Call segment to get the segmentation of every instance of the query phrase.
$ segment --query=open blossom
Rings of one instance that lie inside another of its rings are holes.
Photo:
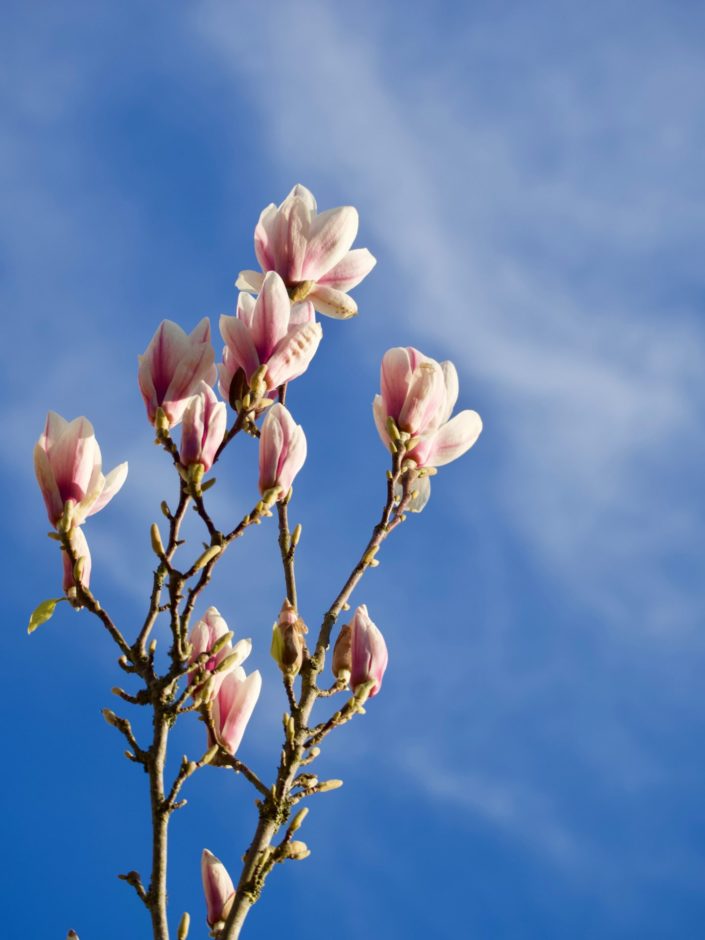
[[[226,405],[218,400],[215,394],[206,382],[201,382],[198,392],[192,397],[184,413],[181,438],[180,453],[181,463],[185,468],[200,462],[205,473],[211,468],[218,449],[225,435],[227,420]]]
[[[65,504],[70,501],[73,505],[71,519],[72,525],[80,525],[86,518],[102,509],[122,487],[127,475],[127,462],[120,464],[105,477],[102,472],[102,456],[91,424],[85,416],[77,418],[70,422],[54,412],[49,412],[44,431],[34,448],[34,463],[36,476],[45,502],[50,522],[55,526],[63,513]]]
[[[262,425],[259,448],[259,489],[262,494],[276,487],[280,489],[280,499],[287,494],[295,477],[305,462],[307,447],[305,435],[301,426],[296,424],[286,407],[278,403],[270,408]]]
[[[357,304],[347,295],[349,291],[363,280],[376,264],[376,258],[366,249],[350,249],[357,234],[359,221],[357,210],[349,205],[318,213],[315,199],[307,187],[297,184],[279,207],[271,204],[262,211],[255,232],[255,253],[263,272],[276,271],[283,279],[294,300],[309,299],[320,313],[344,320],[357,314]],[[242,290],[258,292],[263,285],[263,273],[247,270],[240,272],[236,286]]]
[[[408,433],[417,441],[407,452],[407,456],[415,461],[418,467],[436,467],[445,465],[463,454],[475,443],[482,429],[482,421],[476,412],[467,409],[450,418],[459,391],[457,371],[451,362],[438,363],[412,347],[387,350],[383,358],[381,370],[381,394],[376,396],[373,405],[374,418],[382,440],[387,446],[391,444],[386,420],[391,417],[399,429]]]
[[[180,422],[192,396],[198,392],[203,380],[211,387],[217,379],[217,372],[214,362],[215,355],[210,340],[210,324],[208,318],[203,318],[189,335],[179,325],[169,320],[164,320],[157,329],[144,354],[139,357],[138,381],[150,422],[154,423],[158,408],[162,409],[171,427]]]
[[[207,921],[210,926],[227,918],[235,895],[235,889],[232,881],[225,867],[219,859],[205,848],[202,853],[201,866],[202,879],[207,911]]]
[[[350,685],[353,690],[369,682],[373,682],[369,697],[376,695],[381,688],[383,676],[388,664],[388,652],[382,633],[369,617],[366,605],[360,605],[356,609],[351,622],[342,627],[334,648],[332,665],[333,671],[337,678],[349,677]]]
[[[239,746],[259,696],[261,688],[261,676],[258,670],[247,676],[242,666],[235,666],[232,670],[228,671],[221,684],[212,706],[212,717],[217,739],[230,754],[234,755]]]
[[[82,529],[78,526],[73,526],[69,531],[69,538],[70,544],[80,568],[80,583],[85,589],[89,588],[91,569],[91,557],[88,544]],[[72,588],[77,587],[74,566],[67,552],[62,549],[63,575],[62,589],[66,592]]]
[[[189,663],[194,665],[202,654],[210,652],[219,639],[230,632],[226,622],[215,607],[211,606],[206,611],[203,617],[194,627],[189,638],[192,648]],[[219,651],[208,658],[201,668],[213,674],[217,667],[227,658],[232,657],[226,671],[217,673],[213,677],[214,682],[211,698],[215,696],[229,671],[240,666],[251,653],[252,643],[250,639],[242,639],[233,646],[229,639]],[[194,680],[195,670],[189,673],[189,683]]]
[[[220,373],[220,392],[228,399],[231,382],[238,369],[242,367],[248,383],[260,366],[266,365],[264,380],[268,390],[272,390],[299,376],[308,368],[322,337],[321,325],[315,322],[314,308],[308,301],[292,307],[284,283],[278,274],[271,272],[264,277],[261,291],[256,301],[249,293],[239,294],[236,316],[220,316],[220,329],[225,345]]]

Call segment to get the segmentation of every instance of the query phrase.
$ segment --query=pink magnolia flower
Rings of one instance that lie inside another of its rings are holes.
[[[220,388],[224,397],[228,399],[231,382],[236,371],[242,368],[249,383],[259,366],[266,365],[265,381],[268,390],[272,390],[300,375],[308,368],[322,337],[322,328],[315,321],[313,306],[307,302],[292,307],[284,283],[278,274],[271,272],[264,277],[261,291],[256,301],[250,294],[242,293],[238,297],[237,316],[220,316],[220,329],[224,342],[223,363],[220,368]]]
[[[247,676],[243,668],[237,665],[227,673],[221,684],[212,706],[212,717],[217,739],[230,754],[234,755],[239,746],[259,696],[261,688],[261,674],[256,671]]]
[[[388,651],[381,632],[369,617],[366,605],[357,606],[350,626],[350,650],[351,654],[350,671],[350,684],[353,690],[370,681],[374,682],[368,697],[376,695],[381,688],[383,676],[388,664]]]
[[[207,318],[203,318],[188,336],[180,326],[169,320],[164,320],[157,329],[144,354],[139,357],[138,381],[150,422],[154,423],[158,407],[163,410],[171,428],[180,422],[192,396],[198,391],[203,380],[211,387],[216,381],[217,373],[214,363],[215,354],[210,341],[210,325]]]
[[[450,419],[459,391],[457,371],[449,360],[439,364],[412,347],[405,348],[397,347],[387,351],[383,358],[381,372],[381,394],[374,397],[373,410],[376,426],[385,445],[390,446],[387,418],[393,418],[399,429],[418,439],[406,455],[415,461],[419,468],[442,466],[462,455],[475,443],[482,429],[482,421],[475,411],[465,410]]]
[[[82,563],[80,582],[85,589],[89,588],[92,561],[88,544],[82,529],[78,526],[74,526],[69,531],[69,540],[77,561]],[[66,593],[70,589],[78,586],[75,576],[74,566],[66,550],[62,550],[63,574],[63,589]]]
[[[83,416],[69,422],[55,412],[49,412],[44,430],[34,449],[34,463],[36,476],[45,502],[50,522],[55,526],[62,515],[66,503],[70,501],[73,505],[71,519],[73,525],[80,525],[86,518],[102,509],[122,487],[127,475],[127,462],[120,464],[105,477],[102,473],[102,457],[91,423]]]
[[[194,627],[189,638],[193,649],[188,662],[194,665],[201,655],[210,651],[219,639],[229,632],[228,625],[215,606],[211,606],[206,611],[203,617]],[[250,639],[242,639],[233,647],[232,642],[228,641],[217,653],[207,659],[203,668],[207,671],[213,673],[220,664],[228,657],[236,653],[226,671],[215,675],[212,698],[216,695],[226,676],[230,670],[240,666],[249,655],[252,648],[252,643]],[[195,670],[188,675],[189,682],[194,681]]]
[[[279,498],[283,498],[288,492],[295,477],[305,462],[307,447],[305,435],[301,426],[296,424],[286,407],[278,403],[271,406],[262,425],[259,450],[259,489],[262,494],[276,487],[280,489]]]
[[[205,848],[202,853],[201,866],[202,879],[207,911],[207,921],[210,926],[227,918],[235,895],[235,889],[232,881],[225,867],[216,856]]]
[[[212,465],[217,451],[225,435],[227,420],[226,405],[218,400],[215,394],[206,382],[201,382],[199,390],[191,399],[184,413],[180,449],[180,459],[183,466],[188,467],[197,463],[201,464],[204,472],[208,472]]]
[[[377,262],[367,249],[350,249],[358,232],[358,211],[349,205],[318,213],[315,199],[307,187],[297,184],[278,208],[272,203],[263,210],[255,230],[255,252],[263,272],[275,271],[281,276],[294,299],[309,298],[320,313],[339,319],[345,319],[357,314],[357,304],[346,294],[364,279]],[[262,288],[263,276],[260,272],[247,270],[240,272],[236,286],[242,290],[258,292]]]

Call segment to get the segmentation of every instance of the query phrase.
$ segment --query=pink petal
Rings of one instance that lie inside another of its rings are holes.
[[[343,292],[347,292],[359,284],[376,265],[376,258],[365,248],[349,250],[341,261],[322,276],[317,279],[318,284],[330,287]]]
[[[425,466],[436,467],[442,466],[454,460],[471,448],[478,438],[482,430],[482,422],[480,417],[475,411],[465,410],[457,415],[435,432],[432,438],[430,450],[424,464]]]
[[[279,341],[267,363],[267,384],[270,389],[274,389],[299,376],[305,372],[314,356],[322,337],[322,329],[319,323],[307,323],[292,330]]]
[[[45,504],[50,522],[55,525],[61,516],[64,504],[56,482],[49,458],[41,444],[44,435],[34,447],[34,466],[37,479]]]
[[[249,293],[242,292],[238,295],[237,310],[237,317],[244,322],[248,329],[252,329],[256,302],[255,298]]]
[[[286,335],[289,322],[291,305],[284,282],[276,272],[270,271],[265,277],[262,289],[255,305],[252,320],[252,337],[261,363],[267,361],[278,342]]]
[[[292,305],[290,313],[289,324],[290,329],[295,326],[303,325],[305,323],[315,322],[315,309],[313,305],[310,301],[306,300]]]
[[[128,462],[123,462],[113,469],[104,479],[102,491],[90,508],[86,515],[89,516],[94,514],[106,506],[122,487],[127,477],[128,471]]]
[[[311,291],[308,297],[320,313],[335,319],[348,319],[356,315],[358,311],[356,302],[345,293],[328,286],[317,284]]]
[[[357,234],[359,221],[357,210],[349,205],[324,211],[312,219],[308,234],[308,241],[299,279],[317,281],[340,262],[349,250]]]
[[[410,362],[409,349],[402,347],[395,347],[388,350],[384,355],[382,360],[380,380],[381,384],[381,393],[387,414],[397,421],[405,401],[411,378],[413,367]]]
[[[220,332],[227,345],[229,354],[232,360],[227,363],[229,369],[232,368],[232,375],[239,368],[243,368],[248,381],[260,365],[260,360],[250,331],[242,320],[237,317],[222,315],[220,319]]]
[[[432,360],[427,360],[419,365],[412,374],[406,398],[399,415],[398,422],[400,428],[413,434],[423,433],[434,421],[445,404],[445,383],[443,373],[438,363]]]
[[[51,449],[49,456],[56,482],[63,501],[72,499],[80,503],[88,489],[94,467],[94,461],[97,444],[91,423],[83,416],[69,423],[58,440]]]
[[[272,202],[261,213],[255,230],[254,243],[256,257],[263,271],[269,271],[276,269],[276,260],[277,250],[273,242],[276,230],[277,208]]]
[[[381,439],[385,446],[389,448],[390,441],[387,429],[387,412],[381,395],[376,395],[373,401],[373,415],[376,426]]]

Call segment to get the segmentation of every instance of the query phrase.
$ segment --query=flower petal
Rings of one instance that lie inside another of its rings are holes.
[[[357,234],[359,222],[357,210],[351,206],[344,206],[325,211],[312,219],[308,234],[305,256],[300,274],[300,280],[317,280],[338,264],[349,250]]]
[[[267,363],[267,384],[270,389],[274,389],[299,376],[305,372],[314,356],[322,337],[322,329],[320,324],[309,322],[288,332],[277,345]]]
[[[261,291],[255,305],[252,317],[252,336],[260,362],[264,362],[268,360],[278,342],[286,335],[289,323],[291,306],[286,287],[281,277],[275,271],[269,271],[265,277]]]
[[[252,270],[244,270],[239,272],[235,285],[238,290],[258,293],[261,288],[265,276],[260,272]]]
[[[317,284],[311,291],[307,298],[314,304],[315,309],[325,315],[337,319],[348,319],[356,315],[358,311],[356,302],[347,294],[328,286]]]
[[[230,361],[227,362],[228,369],[232,369],[232,375],[239,367],[244,370],[248,381],[259,366],[260,360],[249,329],[243,321],[237,317],[221,315],[220,320],[220,331],[223,339],[227,345]]]
[[[475,411],[465,410],[457,415],[433,434],[429,453],[424,463],[425,466],[436,467],[442,466],[454,460],[471,448],[478,438],[482,430],[482,422],[480,417]]]
[[[367,276],[377,263],[375,257],[365,248],[350,250],[338,263],[322,276],[317,279],[318,284],[330,287],[343,292],[347,292],[356,286]]]

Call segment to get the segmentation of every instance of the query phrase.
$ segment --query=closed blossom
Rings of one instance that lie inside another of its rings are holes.
[[[283,498],[288,492],[295,477],[305,462],[307,450],[306,438],[301,426],[296,424],[286,407],[277,403],[270,408],[262,425],[259,450],[259,487],[262,494],[275,488],[280,490],[279,498]]]
[[[236,316],[220,316],[220,329],[225,345],[220,373],[220,388],[224,397],[229,398],[231,382],[238,369],[242,369],[248,382],[261,366],[265,366],[264,380],[267,390],[273,390],[306,372],[322,338],[322,327],[316,323],[313,307],[308,301],[292,306],[283,281],[278,274],[271,272],[264,277],[260,293],[256,300],[248,293],[239,294]]]
[[[203,318],[189,335],[179,325],[169,320],[164,320],[157,329],[144,354],[139,357],[138,382],[150,422],[154,423],[158,409],[162,410],[170,427],[180,422],[192,396],[198,392],[202,381],[212,386],[218,377],[214,361],[215,355],[210,340],[210,326],[208,318]]]
[[[71,522],[79,526],[86,518],[102,509],[122,487],[127,475],[127,463],[122,463],[105,476],[102,472],[102,456],[91,424],[86,417],[79,417],[70,422],[54,412],[49,412],[44,431],[34,448],[34,463],[36,475],[45,503],[50,522],[55,526],[63,514],[65,505],[71,502]]]
[[[219,401],[210,386],[205,382],[201,382],[198,392],[192,397],[184,413],[181,436],[180,459],[183,466],[188,467],[200,462],[204,472],[208,471],[212,465],[219,447],[223,440],[226,431],[227,415],[225,403]]]

